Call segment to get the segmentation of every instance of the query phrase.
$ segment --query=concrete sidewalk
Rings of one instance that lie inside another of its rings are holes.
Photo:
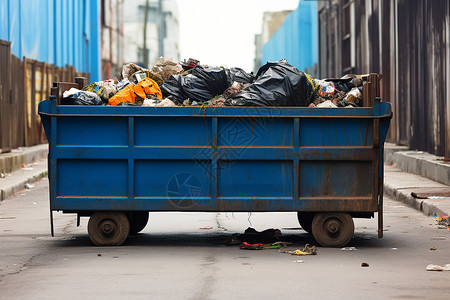
[[[422,151],[411,151],[406,147],[385,143],[384,159],[385,165],[385,181],[384,186],[385,194],[397,200],[405,203],[421,211],[427,215],[440,214],[447,216],[450,214],[450,162],[445,162],[442,157],[438,157]],[[411,194],[418,195],[422,197],[415,197]]]
[[[450,194],[450,190],[449,186],[440,183],[421,176],[401,171],[399,168],[394,167],[391,165],[385,165],[384,190],[385,194],[393,198],[417,209],[428,215],[441,214],[447,217],[450,213],[450,197],[446,197],[432,196],[432,194],[439,194],[444,191],[446,191]],[[430,194],[431,198],[424,199],[413,197],[411,193],[419,193],[422,192]]]
[[[26,188],[31,188],[33,183],[48,175],[47,174],[47,164],[48,144],[21,148],[8,153],[0,153],[0,201],[2,201],[13,196]]]
[[[441,158],[419,151],[410,151],[405,147],[397,146],[390,144],[385,144],[385,181],[384,188],[385,194],[397,200],[405,203],[419,210],[428,215],[439,214],[450,215],[450,163],[442,161]],[[0,178],[1,200],[11,197],[25,188],[27,184],[31,184],[47,175],[47,161],[48,145],[40,145],[16,150],[11,153],[0,154],[0,170],[6,177]],[[411,193],[419,194],[424,193],[432,197],[420,198],[413,197]],[[440,195],[447,192],[449,197],[433,197],[433,194]]]

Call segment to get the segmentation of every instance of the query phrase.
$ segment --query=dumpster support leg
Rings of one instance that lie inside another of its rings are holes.
[[[379,197],[378,212],[378,238],[382,238],[383,236],[383,194],[382,191]]]
[[[379,189],[378,214],[378,238],[382,238],[383,236],[383,205],[384,183],[384,169],[383,165],[384,161],[384,147],[380,147],[379,160]]]
[[[54,237],[54,227],[53,216],[53,212],[50,208],[50,218],[51,232],[51,236]]]

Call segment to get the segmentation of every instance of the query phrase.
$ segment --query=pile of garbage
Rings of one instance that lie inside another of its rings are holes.
[[[186,106],[279,106],[302,107],[362,107],[362,79],[353,75],[335,79],[320,80],[300,71],[285,60],[270,62],[260,68],[256,75],[246,72],[240,68],[233,68],[217,67],[201,65],[199,61],[191,58],[179,63],[161,57],[151,69],[147,69],[132,63],[124,65],[119,79],[111,79],[92,83],[80,90],[73,88],[65,92],[60,104],[67,105],[143,106],[165,107]]]

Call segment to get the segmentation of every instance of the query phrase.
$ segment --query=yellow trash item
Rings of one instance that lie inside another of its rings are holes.
[[[315,246],[311,246],[308,244],[306,244],[304,248],[301,251],[300,249],[294,250],[288,251],[290,250],[281,251],[281,252],[290,254],[295,255],[316,255],[317,253],[316,248]]]
[[[145,78],[135,85],[133,89],[134,89],[135,94],[141,98],[146,99],[148,95],[153,95],[160,99],[162,99],[162,93],[157,83],[153,80],[149,78]]]

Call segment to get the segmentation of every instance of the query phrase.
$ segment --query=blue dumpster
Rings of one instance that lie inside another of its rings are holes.
[[[253,107],[115,107],[58,105],[58,99],[54,97],[39,104],[39,111],[49,143],[50,210],[76,214],[90,217],[88,229],[91,240],[97,245],[121,245],[130,233],[136,233],[144,228],[148,218],[148,212],[160,211],[233,212],[297,212],[302,227],[313,234],[318,243],[324,246],[341,247],[351,240],[354,229],[352,217],[370,218],[378,211],[378,234],[382,238],[383,147],[391,116],[391,105],[376,99],[371,107],[355,108]]]

